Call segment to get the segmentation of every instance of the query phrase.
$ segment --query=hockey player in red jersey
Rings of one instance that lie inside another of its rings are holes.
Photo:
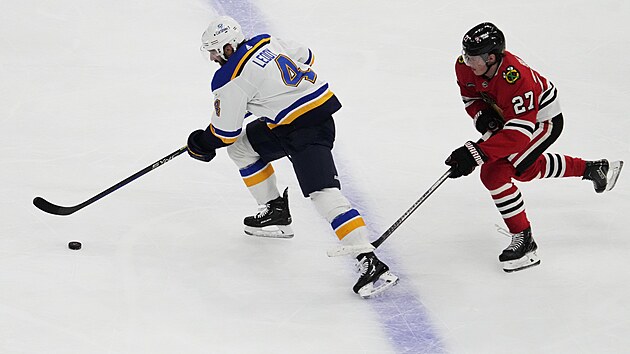
[[[586,161],[581,158],[546,152],[559,136],[563,127],[563,117],[558,100],[556,87],[547,79],[531,68],[521,59],[505,49],[505,36],[493,23],[485,22],[474,27],[463,36],[463,50],[455,65],[457,80],[466,111],[472,118],[476,129],[487,138],[476,143],[469,141],[451,153],[444,163],[452,166],[451,179],[469,175],[477,166],[481,166],[480,178],[493,200],[512,236],[512,241],[499,257],[505,271],[510,272],[537,265],[541,262],[536,254],[537,245],[533,238],[523,199],[519,190],[513,181],[525,182],[543,178],[579,177],[592,181],[597,193],[612,190],[623,165],[622,161],[609,162],[608,160]]]

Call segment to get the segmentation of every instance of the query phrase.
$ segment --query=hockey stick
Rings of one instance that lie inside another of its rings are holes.
[[[378,248],[417,208],[441,185],[447,180],[451,173],[452,168],[447,171],[418,199],[396,222],[377,239],[371,243],[374,249]],[[330,257],[335,257],[343,255],[363,253],[373,251],[373,249],[368,249],[364,246],[341,246],[327,251],[327,255]]]
[[[377,239],[371,243],[374,249],[378,248],[386,239],[390,237],[393,232],[433,193],[439,187],[446,181],[452,172],[452,168],[451,168],[443,174],[404,214],[387,230]],[[330,257],[335,257],[343,255],[364,253],[372,251],[372,249],[368,249],[364,246],[341,246],[327,251],[327,255]],[[492,132],[488,130],[476,143],[480,143],[487,140],[492,136]]]
[[[71,214],[89,205],[122,187],[140,177],[157,168],[181,154],[187,151],[187,145],[159,160],[116,184],[104,191],[81,203],[70,207],[54,205],[43,198],[39,197],[34,198],[33,203],[36,207],[43,211],[51,214],[63,216]]]
[[[372,242],[372,246],[374,246],[374,248],[378,248],[407,218],[443,183],[447,180],[450,175],[452,171],[452,167],[442,175],[408,210],[387,230],[376,240]],[[492,132],[488,131],[476,142],[479,143],[488,139],[492,134]]]
[[[389,238],[396,229],[422,204],[426,201],[431,194],[447,180],[451,173],[452,169],[449,169],[407,210],[392,226],[388,229],[376,240],[372,242],[373,248],[377,248],[388,238]]]

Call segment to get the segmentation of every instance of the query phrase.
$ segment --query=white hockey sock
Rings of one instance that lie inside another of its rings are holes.
[[[367,229],[364,220],[358,211],[352,207],[348,200],[342,195],[339,189],[335,188],[327,188],[320,191],[314,192],[310,196],[318,211],[330,224],[345,249],[349,251],[354,250],[350,253],[361,253],[368,252],[374,249],[369,241]],[[345,255],[351,252],[344,252]]]
[[[245,132],[239,136],[236,142],[226,148],[229,156],[237,166],[246,186],[259,205],[264,205],[269,201],[278,198],[280,194],[277,188],[275,172],[271,164],[262,160],[258,154],[252,147]]]

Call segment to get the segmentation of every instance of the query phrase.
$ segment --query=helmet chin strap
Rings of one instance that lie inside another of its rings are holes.
[[[487,72],[489,71],[491,66],[495,64],[489,65],[488,64],[486,61],[486,69],[482,75],[483,76],[489,79],[490,78],[486,76]]]
[[[220,54],[221,58],[226,62],[228,61],[229,57],[231,57],[234,53],[236,50],[232,44],[228,43],[229,44],[225,44]],[[228,56],[226,53],[226,49],[225,51],[227,45],[229,45],[231,49],[231,52]]]
[[[492,66],[496,65],[494,64],[498,64],[500,63],[495,60],[495,62],[494,63],[489,65],[487,61],[485,63],[486,67],[486,71],[482,74],[482,76],[488,78],[486,79],[491,79],[491,77],[486,76],[486,75]],[[497,65],[497,69],[498,69],[498,65]],[[495,57],[496,59],[496,56]]]

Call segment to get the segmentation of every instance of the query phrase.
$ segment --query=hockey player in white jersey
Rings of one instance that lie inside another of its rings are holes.
[[[356,257],[361,276],[353,288],[354,292],[365,298],[378,294],[396,284],[398,278],[390,272],[388,266],[376,257],[362,216],[340,192],[340,184],[331,151],[335,138],[335,127],[332,115],[342,106],[330,89],[328,83],[313,71],[314,56],[309,48],[265,34],[246,39],[238,23],[230,17],[222,16],[212,22],[202,36],[202,53],[210,60],[221,65],[212,78],[212,90],[214,95],[213,112],[208,128],[192,132],[188,139],[188,152],[191,157],[208,162],[216,156],[216,149],[227,147],[228,154],[238,167],[245,184],[260,207],[258,214],[244,218],[245,233],[256,236],[283,238],[293,238],[287,191],[280,195],[271,161],[287,156],[291,161],[303,195],[311,199],[319,213],[329,222],[346,252]],[[243,127],[246,116],[251,114],[259,118]]]

